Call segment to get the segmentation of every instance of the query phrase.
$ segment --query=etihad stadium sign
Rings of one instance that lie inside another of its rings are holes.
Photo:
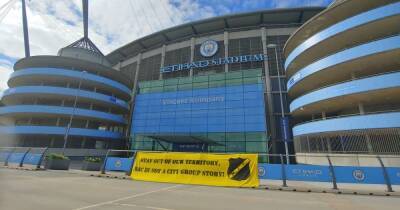
[[[160,68],[160,72],[163,73],[178,71],[189,70],[195,68],[205,68],[210,66],[214,66],[228,64],[240,63],[253,62],[264,61],[265,59],[265,55],[263,54],[256,54],[252,55],[248,55],[234,56],[229,57],[212,59],[208,60],[195,61],[190,63],[178,64],[162,67]]]

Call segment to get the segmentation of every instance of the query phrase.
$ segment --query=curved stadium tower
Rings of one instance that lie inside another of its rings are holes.
[[[327,153],[400,154],[400,26],[400,2],[393,0],[365,1],[351,0],[337,1],[325,10],[311,19],[296,31],[289,39],[284,48],[284,54],[286,58],[285,66],[288,79],[287,85],[288,95],[292,100],[290,104],[290,110],[296,124],[293,128],[295,150],[297,154]]]
[[[0,132],[3,137],[8,136],[13,137],[14,146],[35,147],[47,147],[62,148],[67,137],[67,148],[96,149],[117,148],[125,144],[123,138],[127,121],[126,117],[129,113],[128,101],[130,100],[130,80],[112,68],[106,58],[88,38],[85,37],[59,51],[58,56],[33,56],[19,60],[16,64],[8,82],[10,88],[5,91],[2,98],[3,107],[0,107],[0,117],[12,119],[14,126],[0,126]],[[69,130],[69,122],[72,122]]]

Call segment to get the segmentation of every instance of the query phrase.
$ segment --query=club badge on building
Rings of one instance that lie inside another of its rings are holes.
[[[210,57],[214,55],[215,55],[218,50],[218,43],[216,41],[212,40],[207,40],[203,42],[200,47],[200,52],[202,56],[206,57]]]
[[[354,170],[352,174],[355,180],[356,179],[358,181],[363,181],[365,178],[365,173],[361,170],[358,169]]]

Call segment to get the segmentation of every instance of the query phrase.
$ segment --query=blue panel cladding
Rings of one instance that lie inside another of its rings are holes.
[[[210,132],[259,132],[266,131],[264,96],[262,84],[249,84],[247,85],[240,85],[223,87],[199,89],[159,93],[144,93],[136,95],[136,100],[132,125],[133,134],[166,133],[187,133]]]

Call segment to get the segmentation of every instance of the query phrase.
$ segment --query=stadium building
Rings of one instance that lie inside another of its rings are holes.
[[[134,97],[130,125],[130,143],[132,149],[147,150],[228,152],[284,153],[283,137],[290,141],[289,114],[285,88],[286,80],[282,51],[284,44],[292,33],[300,26],[324,8],[297,8],[295,9],[276,9],[218,17],[189,23],[164,30],[134,41],[110,53],[107,58],[113,66],[133,82]],[[281,125],[282,114],[285,120],[284,126]]]
[[[348,153],[379,154],[400,154],[400,148],[400,26],[400,2],[392,0],[366,1],[349,0],[345,1],[337,1],[296,30],[286,43],[284,50],[288,95],[291,100],[290,109],[294,122],[293,132],[295,149],[298,154],[331,153],[344,154]]]
[[[33,56],[19,60],[14,67],[14,72],[8,82],[10,88],[3,93],[0,109],[0,130],[2,137],[13,138],[13,146],[25,146],[61,148],[66,141],[68,149],[85,149],[103,150],[114,148],[125,148],[144,150],[223,152],[285,153],[284,142],[288,143],[290,154],[296,150],[297,154],[337,153],[399,154],[400,149],[399,132],[399,97],[395,97],[400,89],[398,84],[399,54],[399,2],[394,0],[368,1],[335,1],[326,9],[312,7],[268,10],[217,17],[188,23],[160,31],[134,41],[104,56],[90,40],[86,37],[60,50],[58,56]]]
[[[66,148],[79,149],[93,149],[120,148],[125,146],[126,127],[129,116],[129,102],[131,98],[131,81],[117,70],[113,69],[105,57],[89,39],[85,37],[60,50],[58,56],[32,56],[17,61],[8,83],[9,89],[3,92],[1,100],[4,106],[0,106],[0,113],[3,124],[0,128],[2,144],[10,146],[63,148],[66,143]],[[78,155],[90,154],[83,150],[77,150],[73,153],[69,149],[68,155]]]

